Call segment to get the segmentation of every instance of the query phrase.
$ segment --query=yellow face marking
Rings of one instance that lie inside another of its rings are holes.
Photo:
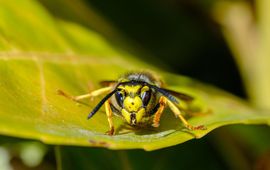
[[[141,98],[138,96],[136,96],[133,98],[129,96],[127,96],[124,101],[123,104],[124,108],[130,112],[136,112],[141,108],[143,104]]]
[[[135,113],[136,117],[135,116],[136,122],[137,123],[141,122],[142,119],[145,114],[145,110],[146,109],[142,108],[137,112]],[[121,111],[123,116],[128,123],[131,124],[132,124],[131,119],[131,113],[126,110],[127,109],[122,109],[122,111]]]
[[[126,85],[124,89],[126,92],[126,93],[131,94],[129,93],[136,94],[141,87],[141,85],[137,85],[133,86]]]
[[[149,87],[148,86],[144,86],[141,90],[141,93],[148,91],[149,91]]]
[[[117,89],[125,90],[125,87],[123,85],[121,85],[117,87],[119,88]]]
[[[140,111],[136,113],[136,122],[139,123],[142,119],[142,118],[145,114],[145,108],[142,108],[139,110]]]
[[[141,90],[141,85],[134,85],[136,86],[130,85],[124,85],[126,86],[121,85],[117,88],[120,89],[126,92],[128,94],[132,94],[130,93],[135,94],[139,91],[140,88]],[[145,87],[147,87],[146,85]]]
[[[121,112],[126,121],[130,124],[130,113],[124,109],[123,108]]]

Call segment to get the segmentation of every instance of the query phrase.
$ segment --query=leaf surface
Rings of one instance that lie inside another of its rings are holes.
[[[52,17],[40,4],[35,1],[11,0],[13,1],[1,1],[0,10],[0,117],[0,134],[5,135],[39,140],[48,144],[86,146],[98,146],[113,149],[128,149],[141,148],[147,150],[153,150],[178,144],[194,138],[199,138],[218,127],[231,124],[270,124],[270,115],[261,113],[251,108],[241,100],[227,93],[210,86],[202,84],[189,78],[165,73],[139,60],[127,51],[115,46],[113,42],[109,41],[101,35],[79,25]],[[89,106],[76,103],[56,94],[58,88],[73,95],[80,95],[99,88],[99,81],[104,80],[112,80],[129,70],[140,70],[148,68],[153,70],[164,79],[170,89],[189,94],[196,99],[190,106],[208,114],[199,114],[188,119],[192,125],[205,125],[208,130],[189,131],[184,128],[181,123],[168,109],[161,118],[161,126],[157,128],[130,130],[122,128],[124,123],[122,119],[114,116],[114,122],[118,133],[114,136],[104,135],[108,128],[108,122],[103,108],[91,119],[87,121],[87,115],[100,99],[96,99],[92,102],[85,101]]]

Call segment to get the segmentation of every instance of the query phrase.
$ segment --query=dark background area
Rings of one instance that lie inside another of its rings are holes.
[[[225,41],[221,32],[221,26],[213,20],[212,14],[213,6],[216,2],[215,0],[195,1],[197,0],[153,0],[145,1],[141,0],[135,1],[127,1],[121,0],[117,1],[84,0],[85,4],[75,3],[71,1],[66,4],[60,0],[58,1],[39,0],[43,5],[49,9],[51,13],[60,18],[81,24],[103,34],[110,41],[116,44],[120,42],[118,34],[110,35],[111,27],[128,41],[132,46],[130,51],[146,62],[159,66],[172,72],[188,76],[199,80],[203,82],[215,85],[223,89],[233,93],[241,97],[246,97],[241,78],[232,54]],[[95,16],[92,12],[86,13],[89,8],[101,16]],[[74,9],[82,8],[80,14]],[[92,16],[90,17],[84,16],[84,13]],[[120,43],[121,48],[126,45]],[[253,5],[252,1],[247,1]],[[105,19],[106,24],[102,20]],[[109,28],[105,25],[109,24]]]
[[[213,21],[211,17],[211,10],[212,1],[197,2],[193,1],[176,1],[172,0],[166,1],[162,0],[158,1],[127,1],[121,0],[117,2],[111,1],[107,2],[96,0],[89,0],[88,3],[97,11],[114,25],[119,31],[153,57],[151,58],[141,58],[154,64],[153,58],[158,63],[162,63],[170,68],[170,71],[188,76],[217,86],[242,97],[246,97],[243,86],[238,70],[231,54],[224,40],[218,24]]]

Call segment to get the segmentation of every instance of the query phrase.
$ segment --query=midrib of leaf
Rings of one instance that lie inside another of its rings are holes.
[[[47,104],[46,89],[45,91],[46,87],[46,84],[44,76],[43,66],[42,62],[39,61],[35,58],[33,59],[37,61],[35,62],[39,71],[40,81],[40,87],[41,93],[40,91],[41,103],[41,117],[44,117],[44,114],[45,116],[47,109],[48,111]]]

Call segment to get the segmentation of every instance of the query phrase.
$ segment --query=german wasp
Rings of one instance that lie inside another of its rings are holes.
[[[84,95],[76,96],[69,96],[61,91],[59,93],[76,101],[88,98],[96,97],[103,94],[107,94],[102,99],[92,110],[89,114],[87,118],[89,119],[93,117],[101,107],[103,105],[105,105],[105,109],[110,129],[107,133],[109,135],[114,135],[115,131],[113,121],[112,119],[113,115],[121,116],[129,125],[134,126],[139,126],[151,123],[154,128],[159,126],[160,119],[165,107],[168,106],[171,110],[181,121],[186,128],[190,130],[204,129],[204,125],[197,126],[193,126],[189,124],[180,111],[182,110],[179,106],[179,99],[182,101],[192,101],[193,97],[183,93],[177,92],[164,88],[164,84],[163,81],[152,73],[148,72],[130,72],[125,74],[115,81],[102,81],[101,84],[104,87]]]

